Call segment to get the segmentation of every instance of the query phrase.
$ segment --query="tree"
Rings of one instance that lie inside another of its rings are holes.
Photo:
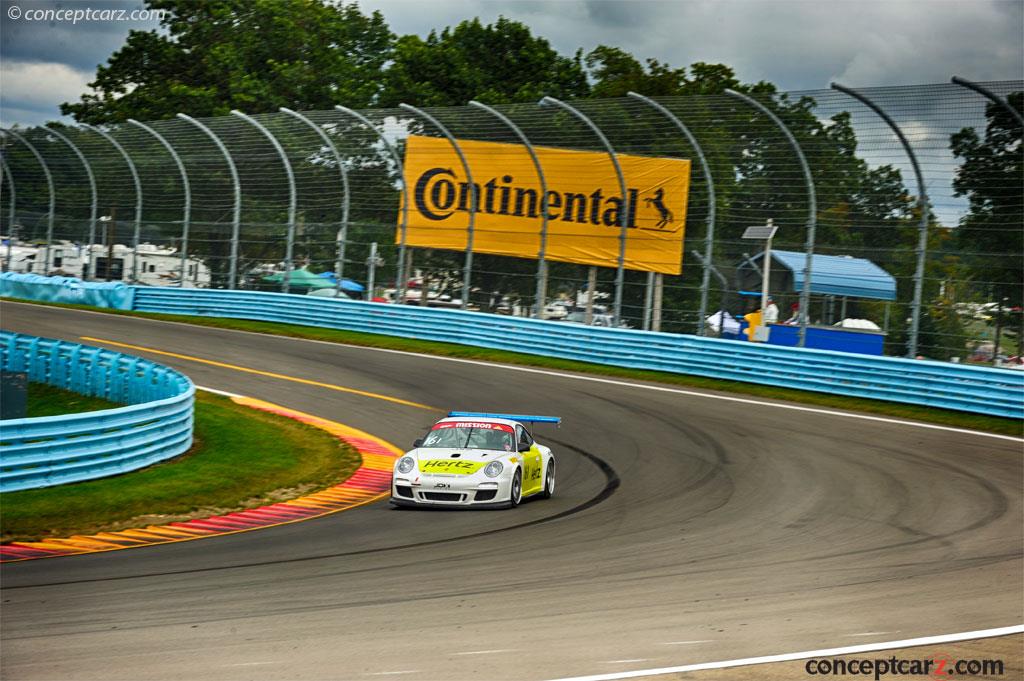
[[[646,59],[646,66],[630,54],[619,48],[601,45],[586,55],[585,62],[593,83],[591,90],[591,97],[624,97],[630,90],[650,96],[677,96],[701,94],[719,94],[729,89],[745,92],[773,92],[775,87],[763,81],[753,85],[745,85],[736,78],[734,70],[727,65],[696,62],[687,68],[673,68],[654,59]]]
[[[984,141],[973,128],[964,128],[951,137],[951,151],[964,162],[958,171],[953,184],[956,195],[968,197],[970,212],[961,221],[956,233],[957,242],[972,273],[989,291],[990,299],[1008,298],[1011,306],[1021,306],[1024,287],[1021,264],[1024,250],[1024,151],[1021,126],[1004,107],[993,103],[986,108],[988,121]],[[1020,113],[1024,104],[1024,93],[1016,92],[1007,97],[1009,104]]]
[[[477,19],[464,21],[454,28],[446,28],[439,34],[432,31],[425,40],[414,35],[402,36],[396,43],[393,62],[384,74],[380,105],[393,106],[403,102],[419,106],[460,106],[473,99],[493,104],[516,102],[534,102],[546,95],[575,98],[586,96],[589,90],[579,52],[572,58],[560,56],[545,39],[533,36],[525,24],[500,17],[493,25],[484,25]]]
[[[365,17],[355,4],[333,5],[321,0],[221,0],[199,3],[188,0],[146,0],[147,8],[166,11],[161,23],[167,33],[131,31],[125,45],[111,56],[106,66],[99,66],[96,79],[89,85],[97,92],[83,95],[79,102],[61,104],[61,111],[79,121],[96,124],[124,121],[129,118],[148,120],[171,117],[179,111],[198,116],[224,115],[236,107],[249,113],[273,111],[283,106],[305,109],[329,108],[340,102],[357,107],[370,105],[380,92],[380,72],[389,59],[394,38],[378,11]]]

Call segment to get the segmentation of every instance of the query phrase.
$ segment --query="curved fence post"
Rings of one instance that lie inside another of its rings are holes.
[[[808,193],[809,211],[805,249],[805,256],[804,279],[800,297],[800,323],[798,347],[804,347],[806,342],[806,332],[809,316],[812,263],[815,246],[816,224],[816,191],[806,158],[792,133],[784,123],[774,113],[761,103],[750,97],[726,88],[725,93],[748,104],[766,115],[784,134],[791,146],[799,161],[803,172]]]
[[[1018,112],[1005,100],[986,88],[978,84],[956,76],[953,76],[951,82],[977,92],[991,101],[1005,108],[1017,121],[1024,128],[1024,117]]]
[[[620,229],[620,249],[617,268],[615,286],[613,323],[616,327],[620,324],[622,307],[624,280],[624,268],[628,223],[628,217],[630,213],[629,196],[624,176],[615,151],[607,138],[597,125],[579,110],[553,97],[545,96],[537,103],[541,106],[557,106],[568,112],[588,126],[596,135],[606,150],[616,173],[622,195],[622,203],[619,215]],[[592,302],[596,291],[591,289],[589,295]]]
[[[174,148],[162,135],[152,128],[134,119],[128,119],[128,123],[136,126],[147,132],[160,142],[172,157],[178,169],[183,184],[184,198],[182,225],[180,269],[181,270],[179,287],[184,287],[187,274],[187,256],[191,211],[191,189],[188,175],[185,166]]]
[[[132,251],[133,253],[131,273],[132,284],[138,282],[138,263],[139,259],[138,250],[140,240],[143,203],[143,197],[141,183],[136,167],[130,156],[120,143],[115,140],[111,135],[89,124],[81,124],[84,128],[95,132],[112,144],[126,162],[132,175],[136,193],[135,224],[133,235]],[[108,271],[112,265],[108,263]]]
[[[9,214],[8,239],[2,271],[6,272],[10,270],[13,242],[15,237],[14,228],[16,213],[16,191],[12,174],[2,154],[0,154],[0,171],[6,175],[10,194],[9,204]]]
[[[40,153],[23,135],[11,130],[5,130],[4,133],[10,135],[24,144],[35,157],[43,169],[46,178],[49,195],[48,221],[47,232],[47,243],[44,258],[45,258],[43,275],[49,275],[51,246],[53,235],[54,218],[55,208],[55,190],[51,171]]]
[[[907,357],[913,358],[917,355],[925,266],[927,251],[927,239],[930,208],[922,173],[914,151],[900,128],[885,112],[866,96],[836,83],[831,83],[832,88],[858,100],[879,116],[895,133],[909,158],[918,184],[918,204],[920,213],[919,236],[916,252],[917,260],[914,278],[914,295],[912,304],[911,327],[907,348]]]
[[[706,220],[705,254],[702,263],[702,278],[698,325],[698,335],[704,335],[705,321],[707,313],[708,296],[713,252],[716,215],[716,201],[713,178],[707,161],[702,148],[695,137],[686,125],[673,113],[663,105],[643,95],[630,91],[626,95],[644,103],[653,108],[664,116],[682,132],[697,155],[700,163],[707,187],[708,199],[708,214]]]
[[[470,285],[473,261],[473,248],[476,214],[478,210],[478,193],[472,175],[469,163],[457,141],[450,131],[433,116],[422,110],[405,103],[400,103],[400,108],[420,116],[435,126],[448,140],[459,157],[466,175],[470,197],[469,218],[467,236],[467,244],[464,268],[461,309],[466,309],[469,301]]]
[[[289,293],[291,274],[293,267],[293,255],[295,232],[295,224],[297,204],[297,192],[295,179],[292,167],[282,146],[275,136],[264,126],[253,118],[235,109],[230,113],[248,122],[258,129],[270,142],[278,154],[287,175],[289,188],[288,226],[285,263],[286,269],[282,282],[282,292]]]
[[[241,209],[241,186],[236,166],[229,151],[222,141],[209,127],[197,120],[183,113],[178,113],[177,117],[194,125],[205,134],[216,146],[226,160],[232,180],[234,196],[232,230],[230,250],[228,289],[235,289],[237,285],[237,274]]]
[[[82,279],[89,280],[93,272],[93,247],[95,239],[95,230],[98,213],[98,198],[97,187],[93,170],[82,152],[64,134],[52,127],[46,127],[47,131],[63,141],[75,154],[85,169],[89,182],[91,194],[90,223],[89,223],[87,261]]]
[[[356,119],[374,133],[382,143],[395,164],[401,186],[402,198],[402,209],[400,229],[400,240],[398,258],[398,267],[399,273],[396,279],[396,303],[404,305],[407,283],[403,275],[406,259],[406,242],[409,199],[402,161],[394,146],[383,133],[376,128],[368,118],[356,111],[340,105],[336,105],[335,109]],[[372,291],[367,292],[368,299],[373,299]]]
[[[291,276],[293,265],[293,258],[297,201],[297,192],[295,179],[292,167],[286,153],[277,138],[263,125],[250,116],[238,110],[232,110],[230,113],[248,122],[258,129],[274,147],[280,158],[288,180],[289,189],[288,226],[286,246],[285,265],[286,269],[282,281],[282,293],[289,293]]]
[[[341,291],[350,207],[350,191],[347,171],[342,156],[333,142],[323,129],[305,116],[286,107],[280,107],[280,111],[302,122],[316,132],[322,141],[332,153],[338,166],[343,187],[344,197],[342,207],[341,225],[336,237],[336,265],[335,269],[336,281],[336,291]]]
[[[529,153],[539,180],[541,192],[538,207],[541,217],[540,243],[538,253],[538,267],[536,276],[535,317],[542,318],[546,299],[546,276],[547,272],[546,249],[548,226],[547,195],[547,185],[542,166],[530,141],[518,126],[506,116],[494,108],[474,100],[470,100],[469,105],[490,113],[511,129],[520,140]]]

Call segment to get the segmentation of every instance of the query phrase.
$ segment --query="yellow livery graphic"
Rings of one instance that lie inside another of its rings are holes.
[[[485,465],[483,462],[477,462],[461,460],[438,460],[433,460],[419,461],[419,471],[426,473],[437,473],[461,475],[473,474]]]
[[[529,152],[521,145],[462,140],[458,143],[467,158],[477,195],[473,242],[473,252],[537,259],[541,247],[542,209],[547,213],[546,257],[552,260],[609,267],[618,266],[623,209],[627,225],[624,266],[628,269],[674,274],[680,274],[690,172],[690,160],[617,154],[628,191],[625,208],[617,176],[607,153],[534,147],[546,179],[547,192],[542,201],[540,183]],[[413,136],[407,139],[404,176],[410,199],[406,242],[409,246],[466,250],[472,193],[458,156],[447,139]]]

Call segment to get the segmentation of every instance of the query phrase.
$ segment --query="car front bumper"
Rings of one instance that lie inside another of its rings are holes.
[[[503,475],[496,478],[488,478],[480,474],[469,476],[435,476],[425,475],[404,477],[399,475],[393,476],[391,491],[391,503],[402,506],[475,507],[473,508],[509,506],[511,493],[511,476]]]

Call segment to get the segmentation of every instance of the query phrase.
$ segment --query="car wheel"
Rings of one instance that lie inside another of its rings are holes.
[[[518,506],[522,498],[522,476],[521,469],[517,469],[512,480],[510,494],[510,507],[514,508]]]
[[[544,488],[540,496],[545,499],[550,499],[553,495],[555,487],[555,463],[553,459],[548,463],[545,479]]]

